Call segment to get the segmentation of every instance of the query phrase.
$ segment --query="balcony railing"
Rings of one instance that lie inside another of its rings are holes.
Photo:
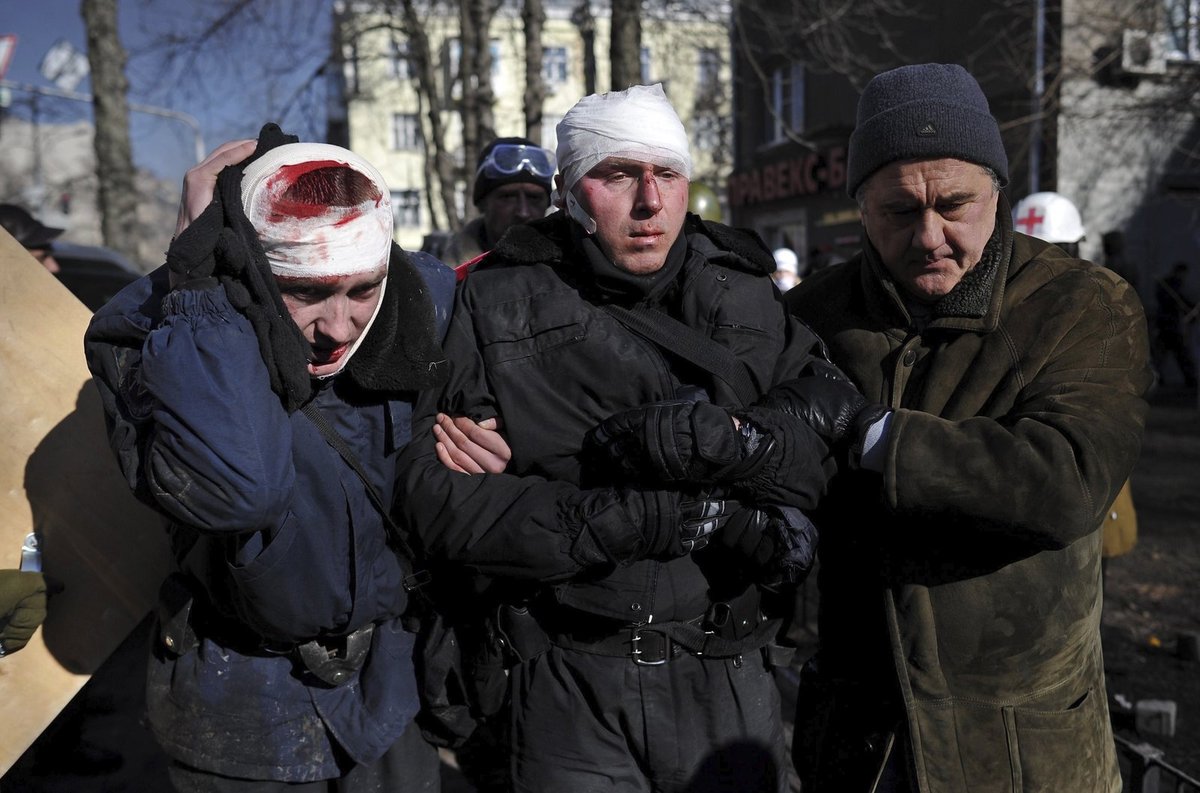
[[[1166,762],[1163,751],[1147,743],[1136,743],[1117,734],[1115,738],[1123,777],[1125,781],[1124,793],[1200,793],[1200,781]]]

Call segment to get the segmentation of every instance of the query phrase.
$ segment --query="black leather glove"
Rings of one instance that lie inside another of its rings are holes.
[[[774,388],[758,402],[758,406],[780,411],[796,417],[808,424],[832,448],[839,449],[859,439],[866,428],[888,412],[884,406],[868,402],[855,385],[833,363],[819,360],[813,363],[807,375],[782,383]]]
[[[677,558],[704,547],[712,533],[720,528],[738,507],[737,503],[719,498],[691,497],[677,492],[606,488],[585,492],[566,522],[574,536],[570,555],[578,562],[585,565],[628,563],[646,558]]]
[[[678,533],[678,546],[685,554],[702,549],[708,545],[710,536],[724,525],[736,509],[738,504],[727,500],[714,498],[712,499],[686,499],[681,501],[680,506],[681,514]],[[674,552],[675,544],[672,540],[672,536],[668,533],[669,551]]]
[[[0,655],[10,654],[24,648],[39,625],[44,621],[47,611],[47,584],[42,573],[10,569],[0,570]]]
[[[736,497],[757,502],[790,504],[805,508],[814,506],[834,468],[826,465],[828,452],[825,442],[802,420],[783,411],[754,407],[737,414],[738,425],[729,411],[706,402],[668,401],[626,410],[603,421],[585,436],[583,455],[585,470],[590,477],[611,478],[613,474],[628,482],[651,482],[664,485],[727,485]]]
[[[804,580],[814,563],[818,540],[817,527],[799,510],[788,507],[744,508],[733,514],[719,533],[713,536],[713,545],[729,548],[757,572],[759,583],[769,586],[794,585]]]
[[[710,403],[678,400],[654,403],[614,414],[589,431],[584,440],[584,464],[627,481],[644,481],[648,475],[661,483],[696,482],[712,482],[715,473],[742,460],[746,453],[746,446],[727,410]]]

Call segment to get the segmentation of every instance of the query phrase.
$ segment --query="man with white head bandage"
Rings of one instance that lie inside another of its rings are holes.
[[[439,400],[429,400],[401,462],[406,492],[400,511],[429,554],[493,578],[526,596],[499,609],[498,630],[509,652],[514,786],[517,791],[785,791],[787,765],[778,697],[769,668],[781,658],[774,639],[781,622],[766,602],[803,577],[813,544],[797,508],[812,506],[827,477],[825,445],[799,421],[752,405],[775,382],[804,374],[814,362],[817,339],[786,314],[769,277],[775,262],[758,238],[686,213],[691,163],[685,131],[659,85],[585,97],[558,124],[558,199],[562,212],[512,229],[462,280],[446,344],[451,374]],[[501,420],[513,454],[505,473],[468,477],[445,470],[421,431],[438,413]],[[647,440],[684,426],[695,429],[694,438],[669,450],[650,449]]]
[[[177,566],[163,585],[147,684],[147,708],[155,736],[170,758],[171,782],[181,792],[438,790],[438,758],[413,723],[418,707],[411,635],[401,622],[418,562],[387,514],[394,496],[397,454],[410,438],[414,392],[441,384],[447,368],[439,342],[448,321],[454,273],[430,256],[406,253],[393,243],[389,191],[380,173],[357,154],[333,145],[300,143],[268,124],[258,140],[227,143],[187,174],[177,231],[164,267],[129,286],[96,313],[85,339],[89,365],[102,396],[116,457],[132,489],[165,517]]]
[[[589,95],[576,104],[557,127],[558,141],[557,156],[560,167],[560,192],[570,215],[589,234],[596,233],[596,222],[580,205],[574,191],[580,180],[599,164],[610,157],[649,163],[675,172],[685,180],[692,179],[692,163],[687,136],[682,124],[667,100],[660,84],[649,86],[635,86],[623,92]]]

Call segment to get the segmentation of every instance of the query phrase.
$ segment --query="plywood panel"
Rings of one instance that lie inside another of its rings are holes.
[[[24,650],[0,659],[0,775],[7,771],[151,607],[169,557],[160,517],[131,497],[109,449],[99,397],[86,368],[82,340],[91,313],[4,231],[0,228],[0,568],[18,567],[23,537],[33,529],[41,536],[44,572],[63,584],[64,590],[51,598],[47,621]]]

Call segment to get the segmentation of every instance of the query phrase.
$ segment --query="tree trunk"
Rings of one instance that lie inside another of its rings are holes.
[[[546,16],[543,0],[525,0],[522,11],[525,42],[525,89],[523,99],[525,122],[525,136],[540,146],[542,142],[543,107],[546,93],[542,70],[543,60],[542,32]]]
[[[135,186],[129,127],[128,82],[124,71],[127,57],[118,35],[116,0],[81,0],[81,15],[85,25],[95,121],[94,143],[102,235],[105,245],[118,251],[134,261],[138,260],[136,229],[138,199]]]
[[[435,65],[425,27],[417,11],[413,0],[401,0],[403,27],[409,43],[408,57],[417,79],[418,89],[425,101],[430,133],[426,139],[426,190],[430,203],[432,225],[435,230],[443,227],[434,211],[433,196],[435,179],[447,230],[456,231],[463,225],[454,200],[456,179],[454,159],[445,148],[446,133],[442,115],[445,105],[439,86]],[[427,164],[432,161],[432,170]]]
[[[611,36],[610,53],[612,90],[620,91],[642,82],[641,71],[641,0],[611,0]]]
[[[581,0],[572,12],[571,20],[579,29],[582,45],[585,95],[596,94],[597,88],[595,42],[595,19],[591,11],[590,0]]]
[[[460,13],[460,77],[462,92],[460,107],[463,129],[463,142],[464,162],[469,166],[474,163],[482,146],[496,137],[493,108],[495,99],[491,84],[492,59],[490,45],[490,25],[498,7],[499,0],[461,0]]]

